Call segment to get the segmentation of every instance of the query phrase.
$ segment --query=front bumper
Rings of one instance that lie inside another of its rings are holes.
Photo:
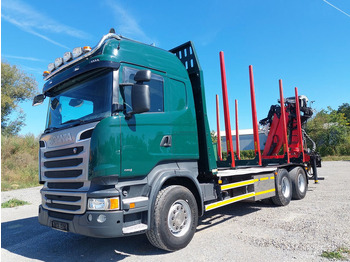
[[[101,238],[120,237],[125,235],[123,232],[123,211],[100,212],[92,211],[88,211],[80,216],[76,214],[71,216],[72,219],[68,218],[67,219],[49,215],[49,210],[45,209],[40,204],[39,209],[39,214],[38,219],[40,224],[50,227],[53,227],[53,221],[57,221],[69,224],[68,225],[68,232],[70,232],[88,236],[93,237]],[[105,222],[101,223],[97,222],[97,217],[101,214],[106,216]],[[87,220],[90,213],[92,217],[91,221]]]

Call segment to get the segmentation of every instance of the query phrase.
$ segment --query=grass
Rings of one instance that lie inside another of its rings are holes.
[[[36,138],[32,135],[28,135],[24,137],[14,136],[5,136],[1,135],[1,190],[5,191],[23,188],[38,186],[38,157],[39,143],[38,138]]]
[[[323,251],[321,255],[322,257],[334,260],[342,260],[349,259],[350,255],[350,249],[346,248],[337,248],[336,250],[332,251]]]
[[[19,200],[14,198],[12,199],[11,199],[1,204],[1,208],[9,208],[25,205],[31,204],[25,201]]]
[[[342,156],[326,156],[322,157],[322,161],[343,161],[345,160],[350,161],[350,156],[340,155]]]

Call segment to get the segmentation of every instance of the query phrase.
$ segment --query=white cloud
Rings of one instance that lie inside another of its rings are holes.
[[[28,71],[28,72],[33,74],[37,74],[41,76],[42,76],[43,70],[41,68],[27,67],[29,66],[20,65],[20,68],[24,70],[24,71]]]
[[[29,33],[37,36],[51,43],[66,49],[71,49],[66,46],[48,37],[45,33],[54,33],[67,35],[78,38],[87,38],[90,36],[82,31],[60,23],[45,15],[37,11],[29,5],[19,0],[2,0],[2,18],[6,21],[12,24]]]
[[[329,5],[337,10],[347,16],[350,17],[350,15],[344,11],[339,8],[335,6],[329,2],[325,0],[322,0]]]
[[[108,5],[115,14],[116,20],[117,18],[117,23],[116,32],[121,34],[127,37],[133,38],[136,40],[151,44],[151,43],[155,43],[154,39],[152,40],[144,31],[141,27],[136,19],[124,8],[122,6],[119,1],[117,2],[109,0],[107,3]]]
[[[15,59],[24,60],[30,61],[43,62],[44,60],[38,58],[30,57],[19,56],[9,55],[3,54],[2,57]]]

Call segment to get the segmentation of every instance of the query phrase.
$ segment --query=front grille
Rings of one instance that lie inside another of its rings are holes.
[[[82,174],[82,170],[80,169],[76,170],[72,170],[56,171],[48,171],[44,172],[45,176],[45,177],[50,178],[74,178],[78,177]]]
[[[48,182],[47,185],[48,188],[53,189],[78,189],[84,186],[84,183],[82,182],[72,182],[68,183],[64,182]]]
[[[67,148],[55,148],[55,150],[44,150],[41,161],[43,161],[42,176],[46,182],[46,187],[42,193],[43,203],[44,208],[57,213],[53,213],[55,217],[60,218],[58,214],[62,213],[63,216],[69,214],[81,214],[85,212],[86,208],[86,193],[80,192],[87,190],[86,186],[90,183],[87,182],[87,174],[88,156],[86,148],[89,148],[89,141],[81,145],[73,147],[71,146]],[[63,217],[62,217],[62,219],[68,219]]]
[[[76,155],[82,152],[83,151],[83,147],[81,146],[77,147],[74,147],[65,149],[57,150],[46,152],[45,151],[44,155],[46,158],[60,157],[67,156]]]
[[[44,166],[48,168],[55,168],[68,167],[72,167],[77,166],[83,162],[83,159],[81,158],[75,158],[71,159],[63,160],[52,161],[48,161],[44,162]]]
[[[54,200],[65,201],[75,202],[81,200],[81,197],[77,196],[60,196],[49,194],[45,194],[46,199]]]
[[[73,214],[68,214],[62,213],[51,211],[48,212],[48,213],[50,217],[59,219],[70,220],[70,221],[73,220],[74,216]]]
[[[90,146],[90,137],[93,129],[98,122],[74,127],[53,133],[45,134],[41,137],[41,141],[45,141],[45,147],[40,147],[40,155],[41,159],[40,170],[41,180],[45,182],[43,189],[41,190],[42,200],[42,207],[50,211],[50,217],[52,217],[70,220],[73,214],[81,214],[85,213],[87,204],[87,193],[91,183],[88,178],[88,170]],[[67,140],[62,138],[69,137],[73,139]],[[83,140],[81,140],[84,133]]]
[[[47,205],[49,208],[65,210],[74,211],[76,211],[80,209],[80,207],[75,205],[58,204],[54,203],[47,203]]]
[[[86,192],[75,193],[77,192],[61,192],[48,189],[42,191],[42,206],[50,211],[62,213],[75,214],[83,214],[86,210]],[[59,218],[56,213],[55,217]],[[62,218],[65,219],[67,218]]]

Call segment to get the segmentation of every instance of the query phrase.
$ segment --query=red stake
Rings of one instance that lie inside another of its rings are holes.
[[[287,163],[290,163],[289,147],[288,142],[287,132],[286,119],[285,112],[284,99],[283,90],[282,81],[280,78],[279,83],[280,96],[281,112],[281,117],[283,129],[284,145],[284,155],[287,151]]]
[[[235,100],[235,115],[236,131],[236,154],[238,159],[240,160],[240,147],[239,134],[238,117],[238,102],[239,101]]]
[[[297,129],[299,141],[299,150],[302,155],[303,161],[304,163],[305,161],[305,159],[303,147],[303,142],[301,126],[301,120],[300,107],[299,103],[298,90],[296,86],[295,88],[295,93],[296,111],[297,125]]]
[[[253,69],[251,64],[249,67],[250,86],[251,96],[252,117],[253,124],[254,140],[255,156],[258,152],[259,161],[258,165],[262,165],[261,153],[260,148],[259,136],[258,129],[257,114],[256,110],[255,93],[254,86]]]
[[[218,156],[220,160],[221,162],[222,160],[221,143],[220,126],[219,109],[219,97],[220,96],[216,95],[216,108],[217,124],[217,142]]]
[[[231,129],[230,121],[229,108],[228,102],[227,87],[226,78],[225,67],[224,58],[224,54],[221,50],[220,54],[220,58],[221,76],[222,83],[223,101],[224,109],[225,127],[226,137],[227,151],[228,155],[230,152],[231,156],[231,161],[232,159],[231,167],[235,167],[235,163],[233,149]]]

